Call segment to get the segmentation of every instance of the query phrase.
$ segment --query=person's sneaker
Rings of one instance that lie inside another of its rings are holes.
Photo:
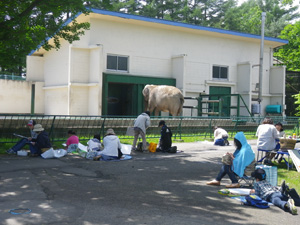
[[[141,152],[145,153],[149,153],[149,150],[144,150]]]
[[[289,192],[290,192],[289,186],[285,183],[285,180],[282,181],[284,182],[282,182],[280,190],[283,195],[288,196],[289,196]]]
[[[14,152],[13,149],[8,149],[6,152],[6,153],[11,154],[16,154],[15,150]]]
[[[213,181],[210,181],[205,184],[210,185],[220,186],[220,181],[215,180],[211,180]]]
[[[294,204],[294,200],[293,199],[289,199],[287,203],[287,207],[289,211],[290,211],[292,215],[297,215],[297,209],[295,205]]]

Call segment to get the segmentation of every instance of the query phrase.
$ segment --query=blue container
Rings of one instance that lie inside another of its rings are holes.
[[[280,114],[282,113],[281,106],[282,105],[267,105],[266,108],[266,113],[275,114]]]
[[[260,168],[265,170],[266,174],[266,180],[274,186],[277,186],[277,167],[275,166],[259,165],[258,166],[257,164],[256,169]]]

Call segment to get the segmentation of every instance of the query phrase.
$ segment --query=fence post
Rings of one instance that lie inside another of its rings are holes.
[[[105,116],[101,127],[102,137],[103,139],[104,135],[105,129],[104,131],[106,117]]]
[[[49,135],[51,138],[53,144],[54,138],[53,132],[54,128],[54,124],[56,117],[57,116],[54,116],[52,122],[50,131]]]
[[[179,124],[177,128],[177,131],[175,135],[175,139],[177,139],[177,134],[179,134],[179,138],[181,141],[181,124],[182,118],[181,116]]]
[[[181,124],[182,126],[182,121],[183,117],[181,117],[180,122],[179,128],[180,140],[182,139],[182,129],[180,128],[182,128]]]

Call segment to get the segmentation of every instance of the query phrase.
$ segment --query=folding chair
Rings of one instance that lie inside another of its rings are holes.
[[[279,159],[278,158],[280,154],[282,158],[287,166],[287,170],[290,170],[288,169],[292,168],[293,164],[290,165],[289,162],[290,156],[288,152],[286,151],[278,151],[276,156],[275,159]],[[288,160],[286,160],[284,156],[286,155],[288,156]]]
[[[252,163],[247,166],[244,171],[244,176],[242,177],[238,177],[238,182],[240,183],[241,187],[250,186],[248,187],[253,187],[253,186],[255,179],[254,177],[251,177],[251,173],[255,171],[256,163],[255,159],[254,161],[253,159]]]
[[[260,163],[264,162],[263,161],[266,157],[267,153],[272,151],[273,150],[268,150],[258,149],[257,152],[257,164]],[[264,154],[265,152],[265,156]]]
[[[240,187],[245,187],[247,186],[251,188],[251,186],[252,188],[255,180],[255,178],[253,177],[244,175],[243,177],[239,177],[238,182],[240,183]]]

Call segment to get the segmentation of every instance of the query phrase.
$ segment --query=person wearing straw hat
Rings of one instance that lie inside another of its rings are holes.
[[[48,134],[44,129],[41,124],[36,124],[33,129],[33,131],[37,133],[37,138],[36,140],[31,142],[30,147],[31,156],[34,157],[41,155],[42,151],[43,150],[47,150],[52,147]]]
[[[30,130],[31,137],[23,138],[17,142],[14,146],[6,151],[9,154],[16,154],[17,152],[18,151],[22,149],[26,144],[30,144],[32,140],[33,141],[36,140],[37,136],[37,133],[33,131],[34,126],[36,123],[36,121],[34,120],[29,120],[27,124],[27,126]]]
[[[95,157],[94,158],[95,161],[100,160],[100,159],[106,161],[118,159],[120,159],[122,155],[121,152],[121,144],[119,139],[112,128],[109,128],[106,133],[105,137],[103,139],[104,150],[97,152],[97,156]]]

